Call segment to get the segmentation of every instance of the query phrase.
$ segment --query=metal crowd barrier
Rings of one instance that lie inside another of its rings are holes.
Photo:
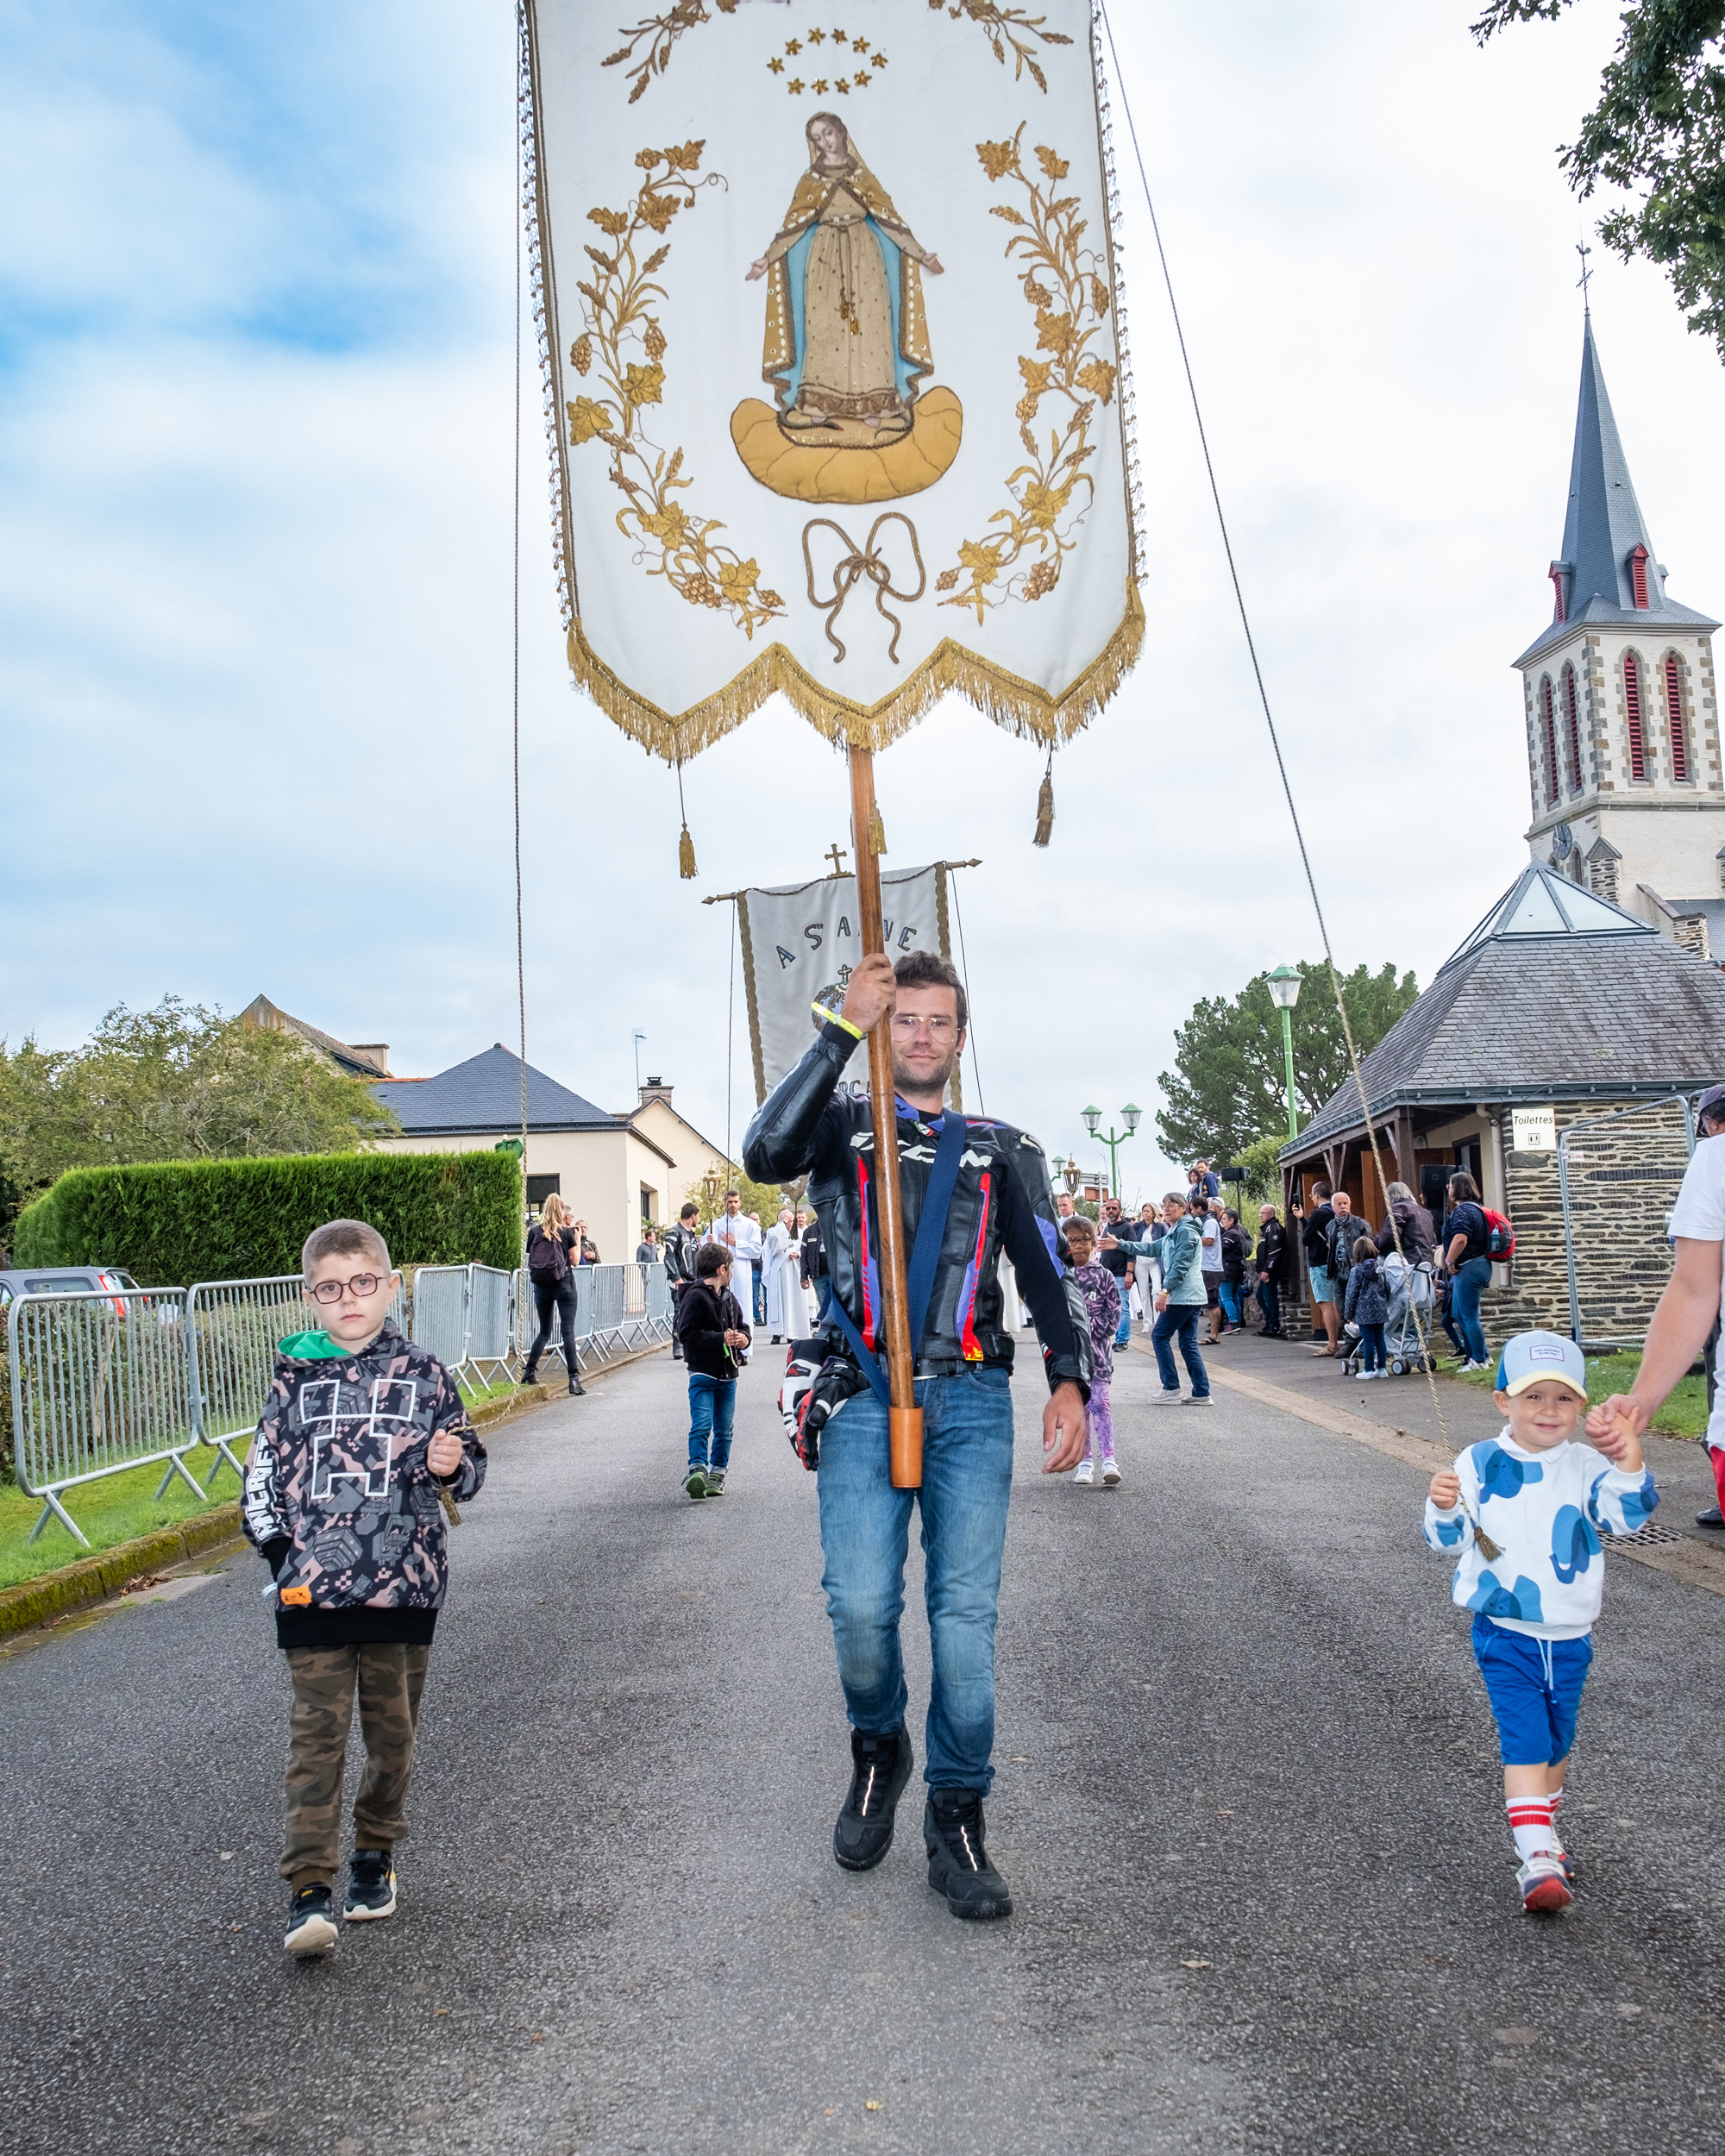
[[[579,1267],[573,1273],[578,1298],[574,1331],[578,1365],[585,1369],[646,1346],[670,1339],[674,1309],[668,1276],[662,1262]],[[515,1352],[524,1362],[538,1329],[537,1307],[528,1273],[524,1268],[517,1274]],[[555,1313],[541,1363],[553,1354],[563,1360],[560,1326]]]
[[[453,1370],[459,1369],[466,1358],[467,1330],[467,1268],[464,1266],[420,1266],[414,1274],[411,1338],[415,1344],[424,1346]]]
[[[188,1400],[185,1340],[185,1292],[178,1288],[27,1295],[13,1300],[7,1318],[18,1486],[44,1504],[29,1539],[35,1540],[51,1517],[57,1517],[80,1544],[89,1545],[60,1501],[60,1493],[85,1482],[157,1461],[166,1462],[157,1499],[177,1472],[201,1499],[203,1495],[183,1458],[199,1442]]]
[[[509,1362],[512,1351],[517,1288],[514,1274],[476,1263],[469,1267],[467,1330],[463,1365],[484,1383],[486,1369],[491,1370],[493,1379],[510,1376]]]
[[[243,1480],[242,1464],[229,1448],[229,1440],[253,1432],[273,1376],[277,1345],[285,1336],[319,1326],[319,1313],[304,1300],[303,1275],[194,1284],[186,1293],[185,1316],[188,1395],[191,1416],[201,1442],[216,1448],[204,1490],[211,1490],[224,1463]],[[405,1298],[398,1283],[387,1313],[401,1330],[406,1331]]]

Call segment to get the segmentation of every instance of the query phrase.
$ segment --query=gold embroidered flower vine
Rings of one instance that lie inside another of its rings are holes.
[[[616,66],[632,60],[643,40],[647,41],[646,55],[628,70],[633,86],[628,102],[632,104],[643,95],[653,76],[666,72],[673,47],[686,30],[712,20],[700,0],[677,0],[677,3],[661,16],[644,19],[631,31],[623,30],[626,43],[601,63],[604,66]],[[719,12],[729,16],[736,11],[739,0],[714,0]]]
[[[1094,481],[1083,467],[1095,454],[1088,432],[1097,405],[1112,402],[1117,370],[1113,362],[1089,348],[1102,333],[1112,296],[1101,275],[1103,255],[1081,245],[1088,222],[1078,216],[1079,197],[1055,195],[1070,165],[1045,145],[1034,150],[1047,189],[1026,173],[1019,161],[1023,123],[1010,142],[981,142],[977,154],[991,183],[1011,177],[1026,190],[1027,215],[1003,203],[990,212],[1016,229],[1004,252],[1024,265],[1019,274],[1026,301],[1035,311],[1038,357],[1020,355],[1018,364],[1026,389],[1015,410],[1029,463],[1018,467],[1005,481],[1010,502],[988,520],[1006,529],[959,546],[959,567],[944,570],[935,581],[943,605],[975,608],[980,626],[988,608],[1011,599],[1035,602],[1054,588],[1094,497]],[[1064,422],[1051,427],[1044,444],[1032,429],[1044,400],[1057,400]]]
[[[662,236],[681,209],[693,205],[701,186],[725,184],[718,173],[696,180],[705,141],[696,141],[663,149],[643,148],[635,161],[643,175],[637,195],[627,212],[593,207],[587,216],[615,246],[612,253],[586,246],[597,274],[576,285],[586,303],[584,329],[570,346],[570,363],[583,380],[596,369],[600,396],[579,395],[566,405],[572,448],[597,439],[612,451],[611,480],[629,499],[616,520],[624,536],[639,542],[634,560],[668,583],[688,603],[725,611],[751,640],[756,625],[787,611],[783,599],[758,585],[758,562],[712,539],[723,522],[694,515],[673,497],[693,483],[683,472],[684,450],[664,453],[648,439],[640,420],[643,407],[663,403],[667,338],[651,305],[666,292],[654,279],[671,252],[668,242],[638,260],[637,246],[646,233]]]
[[[1027,71],[1044,94],[1047,89],[1046,78],[1033,55],[1035,42],[1039,40],[1044,45],[1071,45],[1070,36],[1044,29],[1045,16],[1031,17],[1023,8],[999,6],[990,0],[928,0],[932,9],[944,6],[953,19],[967,18],[982,27],[998,60],[1004,66],[1008,47],[1014,54],[1014,79],[1019,79]]]

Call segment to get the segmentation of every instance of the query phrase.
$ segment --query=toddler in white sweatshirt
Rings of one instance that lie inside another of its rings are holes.
[[[1574,1869],[1554,1827],[1584,1684],[1593,1656],[1590,1633],[1603,1603],[1603,1538],[1631,1532],[1646,1524],[1659,1500],[1635,1434],[1622,1423],[1595,1448],[1574,1440],[1586,1400],[1585,1363],[1576,1343],[1547,1332],[1515,1335],[1504,1346],[1496,1376],[1496,1401],[1508,1424],[1500,1438],[1474,1445],[1432,1480],[1424,1520],[1425,1539],[1435,1551],[1458,1556],[1452,1599],[1474,1614],[1473,1645],[1499,1728],[1507,1811],[1520,1862],[1516,1881],[1526,1910],[1559,1910],[1571,1901]]]

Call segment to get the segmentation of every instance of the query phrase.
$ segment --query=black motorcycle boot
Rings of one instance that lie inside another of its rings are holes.
[[[953,1915],[966,1920],[994,1920],[1010,1915],[1013,1902],[1006,1883],[990,1861],[985,1848],[982,1795],[978,1789],[940,1789],[932,1790],[925,1812],[924,1837],[929,1859],[930,1888],[944,1896]]]
[[[913,1771],[913,1746],[907,1733],[902,1727],[897,1732],[878,1736],[852,1729],[853,1777],[850,1789],[834,1827],[833,1844],[836,1860],[842,1868],[860,1872],[874,1867],[883,1858],[893,1843],[895,1808]]]

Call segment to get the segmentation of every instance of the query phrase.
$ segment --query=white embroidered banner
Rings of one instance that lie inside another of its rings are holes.
[[[796,886],[749,890],[737,894],[757,1105],[806,1051],[819,1022],[812,1006],[818,1002],[837,1009],[862,950],[856,878],[843,874]],[[885,950],[894,959],[918,948],[949,956],[944,864],[881,875]],[[844,1074],[847,1080],[867,1082],[867,1047],[860,1043]]]
[[[1014,731],[1063,740],[1098,710],[1134,660],[1143,635],[1135,564],[1129,388],[1118,342],[1105,118],[1089,0],[1038,0],[1034,9],[980,0],[673,0],[620,31],[618,19],[656,0],[527,0],[535,213],[570,660],[578,678],[615,721],[668,760],[686,760],[779,690],[828,736],[879,749],[953,689]]]

